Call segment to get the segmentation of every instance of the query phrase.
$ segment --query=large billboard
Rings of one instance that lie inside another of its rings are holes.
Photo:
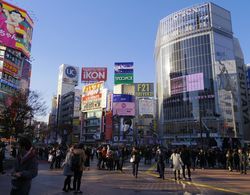
[[[0,16],[0,44],[4,45],[4,46],[13,48],[23,52],[26,56],[30,57],[31,44],[33,29],[33,22],[25,10],[22,9],[3,1],[1,1],[0,4],[0,11],[1,9]]]
[[[104,86],[104,83],[102,82],[97,82],[99,83],[95,83],[87,85],[83,87],[81,106],[81,110],[84,112],[91,110],[100,109],[102,105],[102,90]]]
[[[133,71],[133,62],[117,62],[116,64],[115,62],[114,73],[114,83],[115,85],[120,84],[132,84],[134,80]]]
[[[124,116],[135,116],[135,103],[133,102],[113,102],[113,115]]]
[[[187,92],[197,91],[200,90],[204,90],[204,80],[203,73],[194,73],[196,74],[192,74],[178,77],[173,78],[170,80],[171,86],[171,95]]]
[[[113,94],[113,102],[134,102],[135,101],[135,97],[131,95],[125,94]]]
[[[133,84],[135,85],[135,96],[140,97],[154,97],[154,83],[137,83]]]
[[[93,82],[106,81],[107,79],[107,68],[105,67],[91,67],[93,68],[87,67],[83,67],[82,70],[82,74],[81,81],[84,82]]]

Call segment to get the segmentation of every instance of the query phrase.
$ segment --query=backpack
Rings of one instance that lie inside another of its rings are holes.
[[[71,163],[71,169],[72,171],[79,170],[80,169],[81,161],[80,154],[75,154],[72,156]]]

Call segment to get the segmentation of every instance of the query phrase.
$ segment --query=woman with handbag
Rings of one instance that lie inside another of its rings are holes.
[[[74,174],[73,170],[72,172],[72,167],[71,163],[73,154],[73,150],[74,148],[75,147],[71,146],[68,151],[66,155],[66,156],[65,160],[62,165],[63,167],[63,175],[67,177],[65,178],[64,182],[64,186],[62,190],[65,192],[67,192],[71,190],[72,190],[74,189],[70,187],[71,182],[71,178]]]
[[[133,169],[133,177],[134,175],[137,179],[138,174],[138,170],[140,159],[140,155],[138,149],[135,147],[133,147],[131,154],[130,162],[132,163]]]

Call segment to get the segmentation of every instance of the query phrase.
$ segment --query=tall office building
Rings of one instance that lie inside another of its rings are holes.
[[[78,84],[79,74],[79,67],[77,67],[65,64],[62,64],[59,68],[58,84],[57,91],[57,105],[56,124],[57,122],[56,136],[59,142],[62,137],[64,137],[64,132],[66,132],[65,129],[61,128],[60,128],[63,123],[62,113],[62,97],[70,92],[74,92],[75,88]]]
[[[212,145],[221,144],[229,144],[235,138],[243,138],[247,134],[249,123],[249,113],[247,99],[246,70],[245,72],[244,58],[238,40],[233,36],[230,12],[212,3],[205,3],[181,10],[169,15],[161,20],[158,29],[155,46],[155,56],[157,79],[157,92],[159,124],[158,128],[163,139],[172,144],[195,144],[193,145],[206,144]]]

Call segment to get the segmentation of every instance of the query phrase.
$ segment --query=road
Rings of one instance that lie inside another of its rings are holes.
[[[250,175],[242,175],[237,172],[229,172],[225,170],[213,169],[206,169],[202,170],[198,169],[192,172],[192,181],[175,181],[173,178],[173,172],[168,168],[165,173],[165,180],[159,179],[154,167],[149,165],[146,166],[142,164],[140,165],[138,178],[133,177],[130,163],[125,163],[124,172],[103,170],[97,170],[95,162],[93,162],[89,171],[84,171],[82,181],[81,189],[85,195],[136,195],[140,194],[142,195],[181,194],[187,195],[200,194],[250,194],[250,188],[249,183],[250,179]],[[62,174],[62,170],[49,170],[47,162],[39,162],[39,174],[33,181],[30,195],[45,195],[73,194],[73,192],[62,192],[64,177]],[[0,176],[0,194],[10,194],[10,178],[9,173]]]

